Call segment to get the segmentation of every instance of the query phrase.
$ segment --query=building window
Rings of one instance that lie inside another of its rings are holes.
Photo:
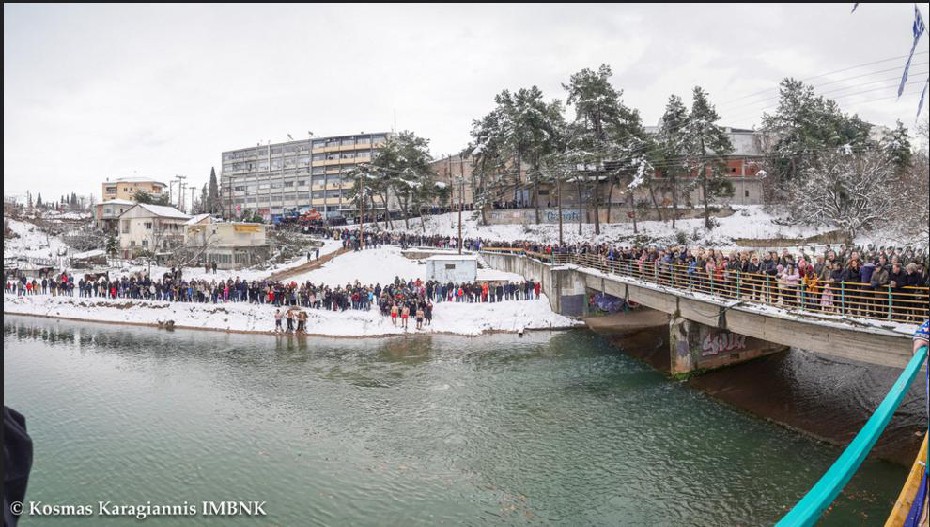
[[[445,263],[445,269],[448,270],[453,270],[456,268],[456,264],[451,264],[447,263],[446,265]]]
[[[148,245],[148,240],[143,240],[142,242],[142,246],[145,247],[149,246]]]
[[[749,197],[750,196],[750,192],[747,190],[743,191],[745,192],[745,197]]]
[[[152,228],[152,223],[150,222],[145,222],[144,225],[146,229],[151,230]]]

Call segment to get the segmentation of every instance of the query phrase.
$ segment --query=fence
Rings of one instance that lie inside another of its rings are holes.
[[[724,298],[811,312],[868,318],[909,323],[920,322],[926,317],[930,301],[930,288],[913,286],[899,287],[882,286],[873,288],[870,284],[858,282],[840,282],[807,280],[790,283],[768,274],[743,272],[738,270],[718,269],[710,273],[704,269],[676,263],[648,262],[637,260],[611,260],[600,254],[550,254],[505,247],[485,247],[481,250],[491,253],[518,254],[549,264],[572,264],[597,270],[607,274],[630,277],[681,290],[704,293]]]

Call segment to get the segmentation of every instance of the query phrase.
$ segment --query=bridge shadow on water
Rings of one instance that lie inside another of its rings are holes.
[[[828,357],[793,348],[786,352],[767,356],[689,377],[687,384],[730,406],[837,446],[845,446],[852,440],[877,407],[901,373],[898,369]],[[869,456],[905,466],[911,465],[923,438],[922,432],[926,427],[926,382],[922,373],[913,385]],[[650,328],[623,335],[603,335],[610,343],[665,374],[671,370],[667,331],[662,328]]]

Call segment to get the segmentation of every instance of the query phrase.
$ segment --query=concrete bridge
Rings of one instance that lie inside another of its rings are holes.
[[[487,249],[481,252],[489,267],[519,274],[540,283],[554,311],[567,316],[582,317],[588,313],[588,295],[601,292],[639,304],[668,315],[671,373],[682,373],[713,368],[796,347],[810,352],[890,367],[904,368],[911,356],[911,334],[916,327],[876,320],[858,323],[841,317],[807,313],[796,314],[774,307],[698,293],[575,263],[552,264],[549,256],[528,254],[521,251]]]

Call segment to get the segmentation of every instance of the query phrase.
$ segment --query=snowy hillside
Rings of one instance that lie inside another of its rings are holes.
[[[720,246],[730,245],[734,239],[745,238],[765,239],[776,238],[796,238],[809,237],[825,232],[830,229],[804,226],[784,226],[774,222],[775,218],[758,206],[737,207],[733,215],[716,219],[720,225],[705,235],[702,219],[678,220],[674,229],[671,222],[651,221],[638,222],[639,233],[656,241],[675,242],[677,232],[684,233],[690,243]],[[535,240],[544,243],[558,243],[558,224],[500,225],[478,226],[471,210],[462,213],[462,237],[467,238],[480,238],[491,241]],[[635,236],[632,223],[601,224],[601,235],[595,236],[593,224],[584,224],[579,235],[578,224],[566,222],[563,226],[564,239],[566,243],[587,242],[620,242],[632,240]],[[426,218],[425,233],[458,237],[458,213],[447,213]],[[410,220],[410,231],[414,233],[424,233],[420,218]],[[404,222],[395,220],[395,227],[403,228]]]

